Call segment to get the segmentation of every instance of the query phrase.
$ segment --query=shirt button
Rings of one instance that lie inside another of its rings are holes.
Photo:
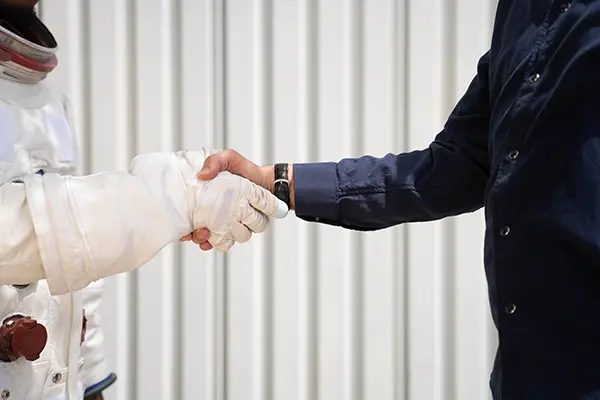
[[[562,13],[566,12],[570,7],[570,3],[564,3],[559,6],[559,11]]]
[[[508,236],[510,232],[510,227],[508,226],[504,226],[500,231],[500,235],[504,237]]]
[[[519,155],[519,151],[515,149],[509,152],[509,159],[514,160],[516,160],[517,159]]]
[[[540,78],[542,76],[538,73],[534,73],[536,74],[532,74],[529,78],[529,82],[531,83],[534,83],[538,81]]]
[[[3,400],[9,399],[11,395],[10,391],[6,389],[4,391],[3,389],[0,395],[0,398]]]
[[[512,303],[510,303],[506,305],[505,310],[507,314],[514,314],[514,313],[516,310],[516,305]]]
[[[60,373],[55,373],[52,378],[52,382],[55,383],[55,384],[60,382],[62,378],[62,374]]]

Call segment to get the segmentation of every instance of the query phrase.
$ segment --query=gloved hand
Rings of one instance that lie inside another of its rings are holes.
[[[192,222],[194,229],[207,228],[211,233],[209,241],[217,251],[226,252],[237,242],[247,242],[251,238],[253,233],[265,232],[269,227],[270,217],[284,218],[288,211],[287,206],[270,192],[246,179],[228,172],[221,172],[214,179],[207,181],[200,181],[195,178],[197,172],[202,168],[205,158],[216,151],[204,151],[198,152],[180,152],[194,170],[193,179],[186,182],[189,202],[192,214]]]

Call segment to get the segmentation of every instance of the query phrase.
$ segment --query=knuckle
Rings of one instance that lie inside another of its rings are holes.
[[[224,158],[229,160],[230,159],[236,157],[238,153],[235,150],[231,149],[226,149],[221,153]]]

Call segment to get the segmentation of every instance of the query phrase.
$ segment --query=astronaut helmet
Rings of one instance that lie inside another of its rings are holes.
[[[57,43],[51,32],[38,17],[35,7],[39,0],[0,0],[0,78],[31,84],[43,80],[57,65]]]

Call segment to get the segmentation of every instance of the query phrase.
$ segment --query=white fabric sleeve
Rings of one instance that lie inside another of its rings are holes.
[[[47,279],[52,294],[57,295],[79,290],[102,278],[132,270],[146,263],[166,246],[192,231],[193,212],[186,197],[186,181],[194,180],[198,165],[192,167],[181,153],[158,153],[139,156],[132,161],[129,172],[107,172],[82,177],[62,176],[53,173],[23,177],[24,183],[6,183],[0,187],[0,284],[27,284],[40,279]]]

